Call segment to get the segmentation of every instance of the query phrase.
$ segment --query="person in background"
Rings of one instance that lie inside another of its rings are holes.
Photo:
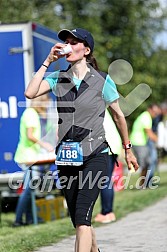
[[[152,141],[156,143],[157,141],[157,135],[153,132],[152,127],[152,121],[158,114],[159,109],[158,108],[156,104],[153,104],[148,107],[147,111],[142,112],[136,119],[133,124],[132,129],[130,136],[131,141],[133,146],[133,150],[138,160],[141,171],[140,175],[141,175],[140,182],[140,186],[141,188],[145,185],[145,181],[146,183],[147,185],[146,176],[149,168],[150,162],[150,152],[148,144],[148,140],[150,139]]]
[[[52,47],[50,52],[33,78],[30,82],[25,92],[26,97],[32,99],[45,93],[52,91],[57,97],[57,101],[59,118],[58,137],[59,141],[56,150],[57,155],[56,160],[58,167],[60,180],[66,200],[73,225],[76,229],[75,252],[95,252],[99,251],[96,240],[94,230],[91,223],[93,209],[100,191],[100,182],[103,176],[107,175],[108,153],[108,145],[105,138],[105,134],[103,126],[103,122],[106,106],[110,106],[114,120],[119,130],[126,153],[126,160],[129,170],[132,164],[137,171],[138,164],[130,146],[126,121],[118,103],[119,96],[117,92],[115,84],[109,75],[99,71],[96,60],[93,56],[94,44],[94,40],[90,32],[81,28],[77,28],[72,30],[63,29],[58,34],[59,39],[63,41],[62,43],[57,43]],[[70,65],[68,69],[64,70],[59,70],[50,74],[48,77],[44,78],[47,69],[52,62],[56,61],[64,56]],[[91,180],[96,182],[90,187],[88,176],[91,176]],[[61,180],[66,177],[66,180]],[[86,183],[80,183],[81,181]]]
[[[162,114],[162,120],[158,123],[157,132],[158,137],[157,146],[159,155],[158,155],[160,159],[165,158],[163,157],[167,155],[167,101],[165,101],[160,105]]]
[[[153,177],[158,164],[158,157],[157,142],[154,141],[149,138],[147,143],[149,148],[150,158],[150,163],[148,168],[149,174],[147,184],[148,187],[150,181]],[[162,113],[161,108],[160,106],[155,104],[155,108],[157,105],[157,115],[156,117],[152,119],[152,130],[157,136],[157,130],[159,122],[162,121]]]
[[[41,131],[45,131],[42,133],[46,134],[45,128],[47,128],[47,110],[49,99],[48,93],[43,96],[36,98],[31,101],[30,107],[26,108],[21,117],[20,122],[20,136],[18,145],[15,154],[14,158],[15,162],[19,165],[24,172],[23,185],[23,191],[20,196],[16,208],[16,213],[15,222],[13,223],[13,227],[18,227],[27,224],[31,224],[33,221],[32,217],[31,204],[31,190],[30,185],[31,173],[27,164],[29,162],[37,160],[37,157],[41,150],[44,149],[49,152],[53,151],[54,147],[50,143],[45,141],[41,139],[42,135]],[[36,171],[40,168],[34,165],[32,170],[33,174],[32,176],[37,175]],[[41,124],[40,120],[44,121],[43,122],[43,126],[41,128]]]
[[[104,124],[103,122],[105,133],[106,139],[113,153],[109,150],[109,154],[108,167],[107,171],[108,173],[108,178],[109,178],[107,183],[105,183],[105,188],[101,190],[100,194],[101,198],[101,213],[97,214],[95,218],[95,222],[104,223],[109,223],[116,220],[116,218],[115,214],[113,210],[114,202],[114,189],[111,179],[112,181],[112,176],[115,164],[115,159],[114,155],[115,153],[117,157],[121,154],[122,146],[121,139],[119,134],[108,109],[106,109],[104,120]]]

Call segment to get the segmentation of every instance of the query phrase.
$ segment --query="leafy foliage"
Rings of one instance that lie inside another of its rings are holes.
[[[133,67],[134,74],[128,85],[117,87],[120,93],[125,96],[137,85],[142,82],[147,83],[152,89],[152,94],[140,108],[133,113],[132,118],[139,112],[147,107],[148,103],[162,102],[167,97],[167,79],[166,66],[167,50],[155,47],[155,35],[163,29],[164,21],[167,16],[166,9],[161,6],[158,0],[126,0],[122,1],[114,0],[94,0],[90,1],[86,0],[61,0],[57,1],[53,0],[32,0],[28,1],[24,0],[0,0],[0,22],[5,23],[21,22],[30,21],[40,23],[56,31],[65,28],[71,29],[77,27],[82,27],[91,31],[95,39],[95,55],[100,67],[104,71],[108,71],[109,64],[117,59],[123,59],[128,61]]]

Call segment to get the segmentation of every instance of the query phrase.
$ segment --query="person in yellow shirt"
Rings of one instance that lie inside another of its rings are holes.
[[[32,224],[31,198],[30,177],[30,173],[29,166],[25,164],[36,160],[41,148],[42,148],[49,152],[54,150],[54,147],[48,142],[41,140],[41,129],[40,116],[46,119],[47,111],[47,104],[49,100],[48,94],[43,95],[43,96],[33,99],[31,103],[30,107],[26,108],[21,117],[20,122],[20,137],[18,145],[16,151],[14,159],[22,169],[25,172],[23,181],[25,182],[25,187],[22,193],[19,198],[16,209],[16,216],[14,224],[13,222],[13,227],[17,227],[25,224]],[[22,221],[25,214],[25,223]],[[33,166],[35,171],[35,166]]]
[[[122,148],[122,144],[121,139],[115,124],[112,118],[108,109],[106,109],[105,114],[103,126],[104,126],[106,139],[113,153],[111,153],[108,149],[109,154],[108,163],[108,170],[107,168],[108,176],[108,181],[109,182],[105,183],[105,188],[101,190],[100,194],[101,198],[101,213],[97,214],[95,218],[95,222],[104,223],[109,223],[116,220],[116,217],[113,209],[114,197],[114,190],[113,185],[111,180],[115,164],[115,158],[113,155],[114,152],[118,157],[121,153]]]

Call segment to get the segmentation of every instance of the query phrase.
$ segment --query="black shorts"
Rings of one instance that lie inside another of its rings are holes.
[[[95,203],[98,197],[100,191],[100,187],[104,185],[103,181],[104,181],[102,177],[107,176],[108,157],[108,153],[100,153],[94,157],[84,162],[83,166],[58,166],[60,183],[66,199],[71,219],[74,226],[79,225],[84,225],[91,226],[91,221],[93,209]]]

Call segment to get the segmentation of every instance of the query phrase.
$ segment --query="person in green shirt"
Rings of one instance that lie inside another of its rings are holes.
[[[30,107],[26,108],[21,117],[20,122],[20,136],[14,159],[22,169],[25,172],[23,180],[25,183],[24,189],[22,193],[19,198],[16,209],[16,216],[14,224],[13,222],[13,227],[17,227],[25,224],[23,221],[24,213],[25,215],[25,221],[27,225],[32,223],[31,199],[30,176],[29,168],[28,163],[37,160],[37,156],[42,148],[49,152],[53,151],[54,147],[48,142],[44,141],[41,137],[41,133],[42,129],[40,121],[40,117],[47,118],[47,104],[46,104],[49,100],[49,96],[46,94],[42,96],[34,99],[31,102]]]
[[[150,139],[155,142],[157,141],[157,135],[153,132],[152,127],[152,119],[156,117],[158,113],[158,106],[155,104],[153,104],[148,107],[147,111],[142,112],[136,119],[133,124],[132,129],[132,133],[131,131],[130,137],[133,147],[134,152],[136,155],[141,171],[140,187],[141,186],[145,185],[144,184],[148,169],[150,162],[150,155],[149,151],[148,140]]]

